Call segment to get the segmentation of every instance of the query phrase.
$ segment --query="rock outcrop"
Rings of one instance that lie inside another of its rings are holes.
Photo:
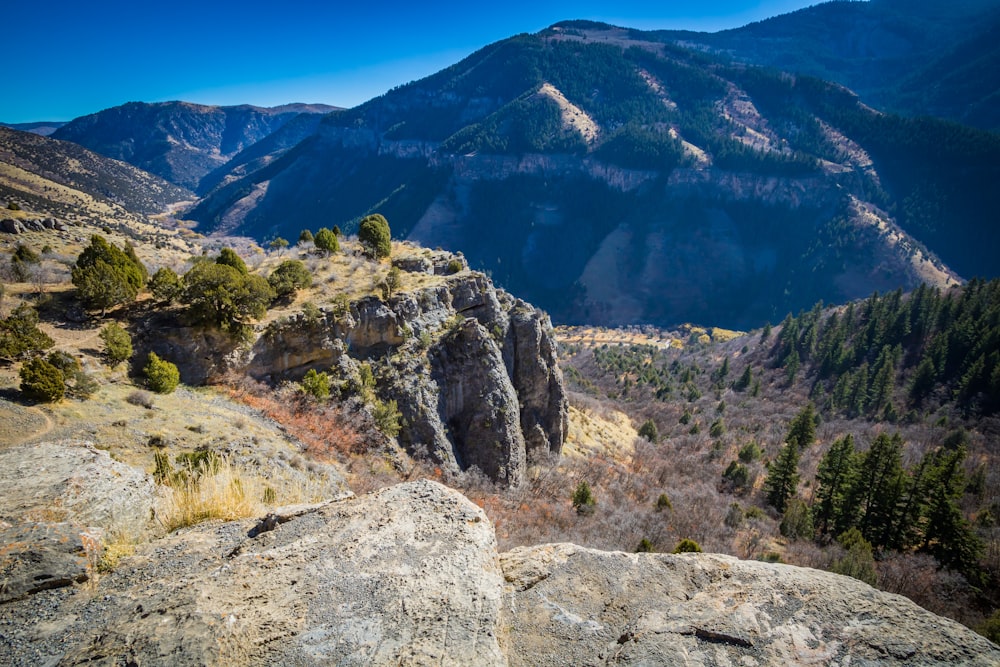
[[[483,512],[461,495],[434,482],[419,480],[367,495],[299,509],[264,527],[254,520],[198,525],[144,546],[90,588],[39,589],[29,598],[5,603],[0,662],[11,665],[63,664],[280,665],[584,665],[613,664],[774,665],[805,664],[994,665],[1000,661],[1000,648],[959,624],[924,611],[905,598],[879,592],[853,579],[807,569],[706,554],[632,554],[601,552],[566,544],[520,548],[498,555],[492,526]]]
[[[177,364],[184,382],[196,384],[217,380],[229,373],[244,373],[264,381],[299,380],[308,370],[327,371],[336,366],[349,376],[358,361],[368,360],[380,365],[378,392],[385,400],[395,400],[405,424],[398,440],[412,453],[427,453],[434,461],[458,473],[474,466],[493,480],[509,486],[522,483],[529,451],[560,454],[567,430],[568,403],[548,317],[538,309],[501,291],[483,274],[466,270],[462,258],[446,254],[404,266],[414,271],[440,275],[447,270],[446,255],[462,266],[458,274],[446,276],[437,284],[384,300],[370,295],[347,304],[325,306],[312,313],[302,313],[257,329],[253,342],[241,345],[222,333],[204,330],[167,328],[150,321],[145,339],[147,347]]]
[[[1000,660],[1000,649],[960,624],[928,613],[904,597],[881,592],[855,579],[813,569],[738,559],[718,554],[635,554],[603,552],[566,544],[518,548],[499,557],[508,586],[504,598],[511,636],[508,655],[509,665],[623,664],[748,665],[952,665],[990,665]]]
[[[107,452],[96,449],[90,442],[63,441],[14,446],[0,450],[0,604],[24,598],[39,592],[86,582],[92,577],[103,539],[113,533],[126,533],[136,539],[154,533],[153,519],[161,503],[161,497],[152,479],[141,470],[111,459]]]

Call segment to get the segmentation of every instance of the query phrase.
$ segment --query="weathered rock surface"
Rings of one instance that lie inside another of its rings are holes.
[[[602,552],[567,544],[517,548],[500,557],[507,585],[505,604],[511,639],[507,656],[511,665],[683,664],[688,665],[996,665],[1000,659],[1000,648],[954,621],[933,615],[903,597],[881,592],[852,578],[806,568],[737,559],[717,554],[634,554]]]
[[[426,452],[436,461],[456,472],[475,466],[493,480],[515,486],[523,480],[528,450],[559,453],[566,438],[568,403],[548,317],[538,309],[495,288],[484,274],[463,270],[436,285],[382,299],[367,296],[344,307],[328,306],[311,315],[303,313],[259,329],[252,344],[239,345],[222,333],[190,329],[170,329],[150,320],[144,337],[148,348],[178,365],[183,380],[191,385],[216,380],[231,372],[245,373],[264,381],[299,380],[308,370],[327,371],[345,357],[356,360],[392,357],[393,371],[379,382],[378,392],[387,400],[396,400],[405,425],[398,440],[412,452]],[[465,266],[462,257],[436,252],[425,263],[405,264],[416,271],[439,273],[447,268],[446,256]],[[422,338],[429,341],[426,347],[414,344]]]
[[[106,451],[98,450],[89,442],[71,440],[23,445],[0,449],[0,520],[11,521],[25,519],[50,522],[68,522],[81,526],[92,526],[107,530],[125,526],[134,529],[150,524],[159,502],[155,483],[143,471],[112,459]]]
[[[432,481],[404,483],[366,496],[277,512],[273,520],[202,524],[143,546],[110,574],[87,586],[38,591],[29,599],[15,599],[0,606],[0,663],[12,665],[231,665],[596,665],[600,664],[803,665],[994,665],[1000,663],[1000,649],[969,629],[925,611],[904,598],[877,591],[853,579],[807,569],[706,554],[661,555],[600,552],[564,543],[520,548],[498,556],[492,526],[483,512],[461,495]]]
[[[111,459],[107,452],[95,449],[89,442],[63,441],[14,446],[0,450],[0,604],[30,596],[42,591],[84,582],[93,576],[92,570],[100,556],[102,538],[111,533],[124,532],[136,539],[151,535],[155,529],[154,520],[160,501],[155,484],[143,471]]]
[[[254,521],[206,525],[179,532],[144,548],[100,582],[94,595],[49,591],[7,606],[6,641],[0,642],[0,662],[13,665],[62,664],[265,664],[269,665],[506,664],[499,642],[502,583],[492,526],[481,510],[457,493],[430,481],[395,486],[362,498],[325,504],[252,538],[246,536]]]
[[[0,604],[23,598],[41,591],[86,582],[92,575],[93,560],[99,555],[99,531],[92,532],[70,523],[44,523],[25,521],[13,525],[5,522],[0,522]]]

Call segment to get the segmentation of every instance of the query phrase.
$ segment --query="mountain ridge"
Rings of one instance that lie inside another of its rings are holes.
[[[155,103],[131,102],[75,119],[53,133],[54,138],[73,141],[104,155],[128,162],[188,189],[196,190],[202,177],[225,162],[232,156],[267,136],[300,114],[324,114],[337,108],[325,105],[293,103],[271,108],[257,107],[251,105],[213,106],[177,101]]]
[[[909,120],[880,120],[855,95],[834,84],[725,64],[692,50],[643,38],[644,32],[575,23],[490,44],[453,66],[356,107],[324,116],[314,133],[295,146],[274,152],[262,168],[224,179],[188,214],[209,229],[237,230],[260,238],[287,235],[331,217],[348,232],[361,216],[378,210],[394,221],[396,233],[430,245],[463,250],[474,266],[493,272],[503,285],[546,307],[558,321],[603,323],[713,321],[741,329],[822,300],[841,301],[901,285],[911,288],[928,278],[941,286],[957,278],[935,255],[937,245],[952,239],[944,258],[966,276],[997,271],[988,257],[958,250],[982,219],[981,199],[968,199],[956,171],[948,187],[965,205],[966,230],[945,237],[900,215],[901,199],[928,198],[920,183],[941,178],[945,135],[962,132],[946,124],[932,125],[923,158],[901,149],[901,165],[892,169],[893,147],[877,144],[876,123],[910,132]],[[736,274],[721,278],[702,267],[666,310],[660,306],[665,295],[654,287],[669,277],[643,278],[644,265],[655,273],[664,266],[691,265],[691,260],[656,252],[690,215],[719,222],[733,241],[719,246],[717,234],[692,246],[691,253],[734,257]],[[774,310],[761,309],[776,293],[745,294],[747,284],[765,284],[755,273],[793,264],[809,254],[831,273],[809,285],[774,273],[767,279],[794,293]],[[584,278],[586,267],[605,242],[614,247],[617,238],[636,261],[600,269],[634,305],[623,310],[621,297],[600,296],[605,278]],[[832,239],[830,228],[841,217],[855,236],[875,233],[851,252],[858,265],[847,265],[839,250],[832,256],[808,239],[810,227]],[[783,251],[774,246],[777,229],[759,235],[761,218],[783,218],[793,231],[783,239],[798,246]],[[738,303],[745,311],[725,319],[720,313]],[[764,248],[749,251],[740,237]]]

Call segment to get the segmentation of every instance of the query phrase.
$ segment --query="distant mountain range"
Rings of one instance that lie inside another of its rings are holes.
[[[989,62],[989,41],[965,25],[986,30],[994,3],[966,1],[936,19],[934,5],[919,2],[905,18],[899,2],[875,0],[869,3],[833,2],[722,34],[644,32],[575,20],[492,44],[433,76],[399,87],[354,109],[215,107],[176,103],[127,105],[75,120],[55,133],[155,173],[201,196],[186,214],[205,233],[234,233],[266,240],[335,224],[350,233],[362,216],[376,211],[388,216],[395,236],[464,252],[472,267],[488,270],[501,285],[545,308],[560,322],[606,324],[705,322],[737,328],[755,327],[821,300],[836,303],[922,282],[948,286],[963,277],[1000,275],[1000,239],[991,192],[1000,177],[1000,135],[945,121],[878,113],[841,84],[746,64],[766,54],[787,70],[820,60],[839,78],[865,73],[862,54],[870,54],[870,71],[897,71],[894,81],[953,81],[958,74],[954,54],[981,43],[982,63]],[[969,98],[989,99],[991,78],[966,81]],[[940,31],[930,40],[915,30],[936,20]],[[899,74],[900,59],[912,61],[908,75]],[[910,41],[887,37],[894,29]]]
[[[169,206],[194,199],[193,193],[131,165],[99,155],[71,142],[61,141],[24,131],[0,128],[0,199],[8,203],[14,203],[24,210],[65,220],[89,219],[98,224],[114,219],[122,222],[163,212]]]
[[[0,127],[4,127],[21,131],[33,133],[42,136],[48,136],[67,123],[60,121],[38,121],[40,122],[18,123],[10,124],[0,122]]]
[[[397,235],[464,252],[472,265],[489,270],[502,285],[550,310],[558,321],[604,323],[707,321],[741,327],[758,325],[821,299],[836,302],[924,281],[945,285],[959,275],[994,275],[1000,270],[989,192],[1000,162],[1000,136],[936,120],[913,120],[874,112],[842,86],[731,63],[651,34],[576,21],[491,45],[452,67],[352,109],[326,115],[315,132],[293,146],[256,158],[259,168],[224,179],[189,214],[207,229],[266,237],[296,238],[300,229],[336,224],[349,231],[366,212],[384,212]]]
[[[315,117],[337,109],[328,105],[310,104],[291,104],[270,108],[264,108],[247,105],[225,107],[200,105],[183,102],[144,103],[133,102],[73,120],[56,130],[52,135],[56,139],[72,141],[101,154],[127,162],[193,191],[198,190],[202,178],[225,163],[236,154],[263,139],[292,120],[302,115]]]
[[[859,94],[871,106],[908,115],[932,115],[992,130],[1000,129],[1000,0],[872,0],[828,2],[735,29],[711,33],[665,31],[656,33],[657,37],[750,63],[810,75],[841,83]]]

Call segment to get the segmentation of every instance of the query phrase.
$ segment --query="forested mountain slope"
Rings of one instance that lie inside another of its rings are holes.
[[[905,118],[876,113],[839,85],[725,62],[663,40],[662,35],[574,21],[493,44],[433,76],[395,89],[359,107],[328,114],[313,133],[291,147],[237,159],[239,171],[212,177],[219,183],[189,214],[207,229],[234,231],[263,239],[294,236],[303,228],[333,223],[350,232],[362,216],[377,210],[392,219],[395,234],[464,252],[473,266],[489,271],[502,285],[546,307],[558,321],[612,324],[699,321],[738,327],[757,326],[817,301],[839,302],[926,282],[945,287],[959,276],[996,275],[1000,268],[992,249],[998,241],[989,193],[1000,172],[1000,137],[939,120]]]

